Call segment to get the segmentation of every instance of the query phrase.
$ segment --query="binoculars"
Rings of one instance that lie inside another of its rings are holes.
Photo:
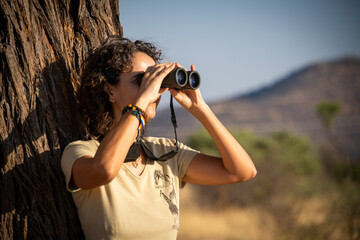
[[[200,74],[196,71],[187,71],[183,68],[177,67],[171,71],[164,79],[161,85],[161,88],[173,88],[178,90],[191,89],[195,90],[196,89],[200,86]],[[143,77],[144,73],[138,75],[137,80],[138,85],[140,85]]]

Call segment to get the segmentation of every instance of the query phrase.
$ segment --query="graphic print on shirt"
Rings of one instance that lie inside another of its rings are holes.
[[[161,197],[167,202],[170,212],[174,218],[174,222],[172,228],[174,229],[178,229],[179,225],[179,212],[178,208],[176,204],[177,201],[176,196],[174,185],[174,179],[169,177],[169,175],[165,174],[164,174],[159,170],[155,170],[154,173],[154,177],[156,188],[158,188],[160,193],[160,197]],[[173,190],[167,195],[166,196],[166,191],[168,188],[168,191],[170,187]]]

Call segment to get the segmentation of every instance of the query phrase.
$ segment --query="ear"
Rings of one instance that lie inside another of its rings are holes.
[[[114,97],[114,94],[112,90],[111,91],[112,87],[109,83],[105,83],[104,90],[108,95],[109,99],[110,102],[113,103],[116,101]]]
[[[111,89],[111,87],[109,83],[105,83],[104,90],[108,95],[110,98],[113,94],[113,93]]]

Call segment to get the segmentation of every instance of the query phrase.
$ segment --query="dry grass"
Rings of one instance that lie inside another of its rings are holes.
[[[245,239],[249,240],[254,239],[274,239],[274,225],[270,217],[260,216],[259,212],[255,209],[229,209],[222,211],[201,210],[197,209],[188,209],[186,208],[181,210],[180,221],[181,225],[178,240],[193,239]]]
[[[214,239],[219,240],[224,239],[238,239],[255,240],[259,239],[263,240],[269,239],[273,239],[275,231],[275,226],[271,217],[265,213],[260,214],[258,210],[253,208],[235,208],[216,211],[209,209],[201,209],[194,204],[194,197],[195,195],[191,186],[191,185],[181,190],[180,228],[178,238],[180,240],[198,240],[205,239],[210,240]]]
[[[275,218],[268,213],[254,207],[240,208],[224,208],[224,210],[218,211],[205,208],[200,208],[194,204],[193,199],[195,195],[190,185],[181,191],[180,226],[178,240],[200,240],[204,239],[211,240],[213,239],[220,240],[240,239],[253,240],[281,239],[279,230]],[[314,225],[322,225],[326,220],[327,212],[329,209],[329,200],[319,197],[309,199],[297,208],[301,209],[296,219],[296,226],[303,227]],[[310,233],[306,235],[306,239],[312,239]],[[338,239],[332,233],[330,239]]]

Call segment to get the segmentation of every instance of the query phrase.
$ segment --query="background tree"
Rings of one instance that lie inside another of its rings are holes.
[[[323,125],[327,131],[331,131],[333,122],[336,117],[340,112],[341,108],[341,105],[337,102],[329,101],[325,101],[320,103],[317,105],[317,112],[320,119]]]
[[[0,230],[0,239],[82,239],[83,235],[71,197],[65,190],[64,179],[60,167],[60,159],[62,151],[68,142],[81,136],[78,130],[78,123],[75,119],[75,107],[74,92],[78,84],[80,64],[90,48],[96,47],[111,34],[123,34],[119,19],[119,5],[117,0],[96,1],[54,0],[47,1],[35,0],[0,0],[0,97],[0,165],[1,169],[0,182],[0,207],[1,211]]]
[[[338,138],[333,130],[333,122],[340,112],[341,106],[338,102],[330,101],[325,101],[317,104],[317,112],[326,131],[330,146],[322,145],[320,150],[322,161],[327,169],[327,171],[335,180],[336,185],[338,189],[339,195],[338,199],[334,200],[333,199],[331,212],[333,212],[326,217],[330,220],[328,221],[346,223],[342,226],[342,231],[347,234],[348,239],[360,239],[360,163],[359,159],[351,161]]]
[[[335,157],[347,159],[347,155],[341,143],[337,137],[334,131],[334,127],[333,126],[335,118],[338,116],[341,110],[341,104],[335,101],[323,101],[318,104],[316,108],[316,111],[326,132],[328,142],[333,148],[332,154],[335,155],[340,155]]]

